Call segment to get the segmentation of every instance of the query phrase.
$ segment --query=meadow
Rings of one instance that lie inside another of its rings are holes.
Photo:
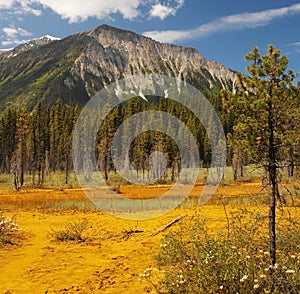
[[[234,227],[233,223],[240,219],[240,225],[238,229],[242,236],[249,235],[248,225],[254,220],[260,222],[258,227],[253,226],[259,234],[248,240],[252,244],[249,248],[259,247],[265,252],[268,248],[267,241],[255,239],[260,234],[267,237],[268,199],[267,191],[262,188],[259,171],[249,167],[245,177],[239,182],[232,182],[230,168],[225,173],[225,177],[215,194],[205,205],[197,206],[197,198],[203,188],[203,179],[197,182],[189,197],[177,208],[159,217],[146,220],[128,220],[124,210],[124,218],[118,218],[101,211],[91,202],[80,188],[72,176],[69,185],[63,185],[63,175],[50,175],[45,181],[44,187],[40,189],[30,186],[29,181],[18,193],[12,189],[10,176],[1,176],[0,185],[0,215],[4,216],[9,224],[17,224],[16,228],[11,227],[1,244],[0,251],[1,268],[0,273],[0,293],[193,293],[193,289],[189,287],[198,283],[206,284],[198,279],[192,274],[187,278],[187,271],[192,273],[190,263],[197,262],[191,258],[195,252],[189,252],[189,259],[185,255],[184,260],[191,260],[186,264],[180,260],[181,267],[172,258],[180,258],[187,252],[184,244],[189,244],[188,237],[189,232],[207,232],[207,236],[222,236],[231,233]],[[278,225],[291,227],[291,219],[295,225],[300,219],[300,206],[299,187],[297,179],[287,181],[281,192],[290,192],[286,194],[287,203],[278,208]],[[122,196],[136,199],[152,198],[162,194],[171,187],[167,184],[143,186],[120,185],[116,180],[111,186],[117,186]],[[208,282],[212,284],[205,293],[233,293],[233,289],[225,288],[226,284],[218,285],[218,289],[212,287],[224,276],[220,273]],[[284,254],[295,256],[296,270],[300,254],[297,242],[298,235],[285,244],[289,251]],[[235,273],[238,284],[249,283],[248,288],[254,286],[250,282],[250,273]],[[292,281],[292,285],[298,285],[299,273],[292,272],[285,275],[298,277],[297,281]],[[253,276],[251,282],[258,286],[257,279]],[[200,221],[205,221],[205,230],[199,225]],[[214,266],[205,268],[208,272],[214,270]],[[220,259],[211,264],[215,266],[220,263]],[[239,293],[247,293],[242,287]],[[236,260],[235,253],[229,257]],[[257,271],[257,276],[266,274]],[[196,273],[206,275],[198,269]],[[181,244],[177,235],[181,234]],[[290,289],[288,293],[297,293]]]

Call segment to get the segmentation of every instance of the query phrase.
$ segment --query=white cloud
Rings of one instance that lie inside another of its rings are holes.
[[[65,19],[72,23],[82,21],[84,21],[90,17],[95,17],[99,19],[104,19],[116,13],[120,13],[124,19],[134,19],[141,15],[141,6],[147,7],[150,17],[156,17],[163,19],[170,15],[176,15],[177,10],[181,8],[185,0],[169,0],[166,4],[162,3],[157,0],[149,0],[145,1],[141,0],[90,0],[85,1],[79,0],[0,0],[0,9],[14,9],[15,13],[21,14],[28,13],[36,15],[41,15],[41,9],[49,8],[50,9]]]
[[[0,9],[7,9],[11,8],[15,1],[16,0],[0,0]]]
[[[30,36],[31,34],[31,33],[24,29],[19,27],[19,28],[8,27],[4,27],[2,30],[6,35],[9,38],[13,38],[17,36]]]
[[[290,6],[282,8],[276,9],[271,9],[253,13],[248,12],[239,14],[232,15],[220,18],[214,21],[200,26],[194,29],[188,30],[180,30],[158,31],[153,31],[145,32],[144,35],[152,38],[159,41],[164,42],[173,42],[181,40],[185,40],[195,38],[200,38],[217,32],[226,31],[238,30],[239,29],[254,28],[266,25],[273,21],[274,19],[284,17],[289,15],[300,14],[300,4],[295,4]]]
[[[114,13],[118,12],[126,19],[131,19],[135,18],[138,14],[138,7],[141,1],[139,0],[130,0],[126,1],[122,0],[101,0],[103,1],[95,0],[84,1],[80,0],[39,0],[29,0],[31,1],[44,6],[44,8],[48,8],[52,9],[55,13],[59,14],[62,18],[67,19],[71,22],[83,21],[90,17],[104,18]]]
[[[162,20],[171,15],[175,15],[176,13],[176,9],[174,8],[159,4],[154,4],[156,5],[153,5],[150,11],[150,17],[156,18],[155,17],[162,19],[160,20]]]
[[[20,27],[19,28],[9,27],[4,27],[2,30],[5,36],[5,40],[0,43],[4,46],[15,45],[16,45],[28,42],[28,40],[20,40],[21,37],[31,36],[32,34],[26,30]]]
[[[30,41],[29,39],[19,40],[21,39],[16,39],[12,40],[9,40],[3,41],[2,40],[1,45],[6,47],[7,46],[24,44]],[[2,48],[1,50],[3,50]]]
[[[289,53],[291,54],[296,53],[296,54],[300,54],[300,41],[290,44],[287,45],[292,46],[291,50],[292,49],[293,50]],[[300,73],[300,70],[299,71]]]
[[[7,10],[12,9],[14,14],[18,15],[27,13],[32,14],[37,16],[41,15],[41,11],[32,7],[31,4],[36,1],[34,0],[0,0],[0,9],[4,9]]]
[[[170,3],[166,4],[157,3],[153,5],[152,6],[150,11],[149,14],[151,18],[159,18],[162,20],[163,20],[169,16],[174,15],[172,16],[176,15],[177,10],[181,8],[183,5],[185,0],[176,0],[176,2],[175,4],[171,6]]]
[[[40,9],[36,9],[37,6],[41,6],[46,9],[49,8],[63,18],[69,20],[69,22],[76,22],[83,21],[90,17],[95,17],[102,19],[107,17],[115,13],[119,13],[126,19],[133,19],[139,15],[138,7],[142,2],[142,0],[90,0],[86,1],[78,0],[0,0],[0,9],[12,9],[19,5],[20,8],[19,13],[31,13],[39,16],[41,13]]]
[[[25,3],[21,3],[21,9],[15,11],[17,12],[14,13],[21,14],[32,14],[36,16],[40,16],[42,13],[40,9],[35,9],[30,6],[27,3],[23,2]]]

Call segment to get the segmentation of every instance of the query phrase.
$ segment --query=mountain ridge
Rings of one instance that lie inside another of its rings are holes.
[[[23,52],[42,46],[51,42],[61,40],[60,38],[54,37],[49,35],[45,35],[38,38],[33,39],[25,43],[19,45],[13,48],[7,49],[0,49],[0,54],[4,54],[6,58],[10,57],[15,56],[20,53]]]
[[[37,39],[16,47],[12,50],[0,53],[0,100],[2,110],[11,105],[18,105],[33,109],[39,99],[46,105],[51,105],[60,97],[64,103],[84,105],[91,97],[105,86],[127,76],[156,73],[175,77],[188,82],[200,90],[218,88],[233,88],[235,83],[235,73],[216,62],[205,59],[196,49],[177,45],[160,43],[150,38],[130,31],[117,28],[106,25],[102,25],[92,30],[75,34],[59,40],[51,40],[51,38]]]

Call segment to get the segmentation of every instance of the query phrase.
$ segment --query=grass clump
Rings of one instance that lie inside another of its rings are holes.
[[[66,223],[64,229],[54,230],[51,232],[51,236],[55,238],[58,241],[84,241],[84,239],[82,235],[85,230],[86,230],[88,223],[89,222],[85,219],[81,220],[83,221],[77,221],[79,222],[74,221]]]
[[[14,217],[6,217],[2,215],[1,217],[0,215],[0,246],[8,243],[11,244],[12,244],[12,240],[16,233],[17,232],[19,231],[19,227],[18,224],[16,224]]]
[[[54,212],[63,210],[80,211],[84,212],[97,211],[97,208],[95,204],[90,201],[86,200],[60,200],[53,202],[54,201],[49,201],[44,207],[46,211]]]
[[[156,257],[159,270],[163,276],[158,283],[152,282],[157,280],[157,273],[152,277],[152,272],[142,273],[142,278],[155,285],[158,293],[200,293],[296,293],[300,293],[300,251],[299,244],[300,232],[298,224],[292,229],[291,223],[287,223],[278,229],[278,241],[277,262],[275,266],[271,266],[271,260],[269,255],[267,233],[262,228],[267,226],[266,219],[253,216],[248,210],[241,213],[236,213],[228,219],[228,226],[216,233],[208,229],[205,221],[196,218],[176,231],[170,232],[163,238],[159,253]],[[273,279],[270,272],[274,272]]]

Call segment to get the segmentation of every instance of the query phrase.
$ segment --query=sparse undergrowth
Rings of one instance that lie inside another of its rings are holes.
[[[85,219],[82,220],[77,222],[76,221],[68,222],[66,223],[64,228],[62,229],[56,230],[52,230],[50,234],[55,240],[60,241],[84,241],[83,234],[83,233],[86,229],[89,222]]]
[[[12,240],[16,234],[17,231],[19,231],[19,227],[18,224],[16,224],[14,217],[6,217],[2,215],[1,217],[0,215],[0,246],[4,245],[8,243],[12,243]]]
[[[59,201],[54,201],[54,203],[50,201],[45,204],[44,207],[45,211],[50,212],[65,211],[63,210],[72,211],[81,211],[85,212],[92,211],[97,211],[97,207],[91,201],[85,200],[57,200]]]
[[[275,266],[271,266],[271,262],[269,254],[268,242],[263,231],[266,226],[266,219],[256,216],[245,210],[243,213],[237,213],[228,218],[228,227],[218,232],[211,233],[204,221],[196,218],[176,231],[171,232],[162,239],[160,252],[156,257],[159,269],[151,268],[146,269],[144,273],[140,275],[140,279],[149,282],[156,289],[157,293],[227,293],[300,293],[300,247],[299,243],[300,235],[299,225],[286,217],[284,224],[278,227],[278,235],[277,262]],[[273,279],[270,272],[274,272]]]

